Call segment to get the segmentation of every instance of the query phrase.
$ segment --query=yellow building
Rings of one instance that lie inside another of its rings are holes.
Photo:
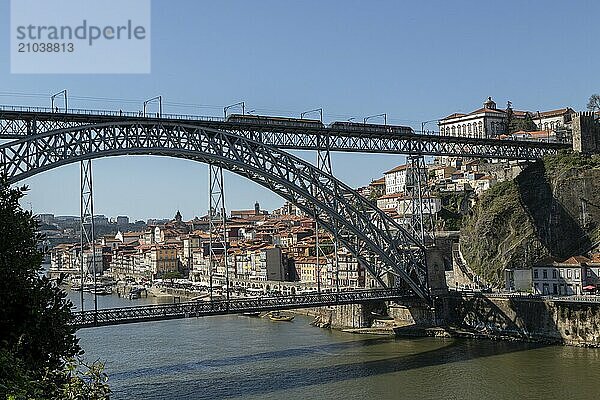
[[[150,268],[154,278],[160,278],[169,272],[176,272],[179,270],[179,266],[177,246],[172,244],[155,244],[150,250]]]

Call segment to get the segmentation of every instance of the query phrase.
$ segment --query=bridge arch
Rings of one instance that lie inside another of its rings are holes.
[[[308,214],[316,217],[320,225],[331,231],[337,229],[340,242],[358,259],[381,284],[386,285],[385,277],[390,274],[398,278],[402,284],[424,299],[429,299],[424,250],[411,234],[355,191],[332,176],[321,171],[313,165],[295,156],[271,146],[249,139],[237,134],[198,126],[167,121],[125,121],[85,125],[49,131],[0,145],[1,168],[11,184],[56,167],[84,160],[123,155],[155,155],[180,158],[216,165],[256,182],[289,201]]]

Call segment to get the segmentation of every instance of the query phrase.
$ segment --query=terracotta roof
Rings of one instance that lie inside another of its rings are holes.
[[[400,165],[386,172],[384,172],[384,176],[386,174],[388,174],[401,171],[406,169],[408,168],[408,164],[402,164],[404,165]]]
[[[547,137],[549,133],[549,131],[543,130],[539,131],[530,131],[532,132],[524,131],[518,131],[513,133],[512,135],[525,135],[533,137]]]
[[[386,199],[401,198],[405,196],[401,193],[391,193],[379,197],[377,200],[384,199]]]
[[[573,112],[573,110],[569,107],[559,109],[551,110],[539,113],[539,117],[543,118],[545,117],[549,117],[562,115]],[[538,118],[538,113],[534,113],[532,118]]]
[[[482,107],[482,108],[475,110],[468,114],[469,115],[479,114],[485,112],[501,114],[505,114],[506,112],[506,111],[498,109],[494,109],[486,108]]]
[[[381,178],[374,180],[369,184],[371,185],[378,185],[385,184],[385,177],[381,177]]]
[[[444,120],[456,118],[462,117],[467,115],[468,114],[460,113],[454,113],[452,114],[447,116],[441,119]]]
[[[122,233],[125,238],[125,236],[134,237],[143,236],[144,233],[142,232],[126,232]]]
[[[583,263],[586,263],[590,261],[587,257],[581,256],[573,256],[561,262],[561,264],[574,265],[579,265]]]

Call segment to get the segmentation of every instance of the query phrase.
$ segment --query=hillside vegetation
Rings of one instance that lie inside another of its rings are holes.
[[[563,258],[588,252],[592,247],[597,246],[600,239],[600,156],[588,157],[570,153],[562,153],[531,164],[515,180],[499,183],[481,197],[468,217],[464,219],[461,231],[461,248],[465,259],[474,271],[495,286],[503,286],[503,272],[505,268],[524,268],[549,256]]]

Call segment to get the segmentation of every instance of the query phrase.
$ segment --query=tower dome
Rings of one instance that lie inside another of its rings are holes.
[[[492,100],[491,96],[489,97],[488,97],[486,101],[485,101],[483,105],[485,109],[496,109],[496,103]]]

